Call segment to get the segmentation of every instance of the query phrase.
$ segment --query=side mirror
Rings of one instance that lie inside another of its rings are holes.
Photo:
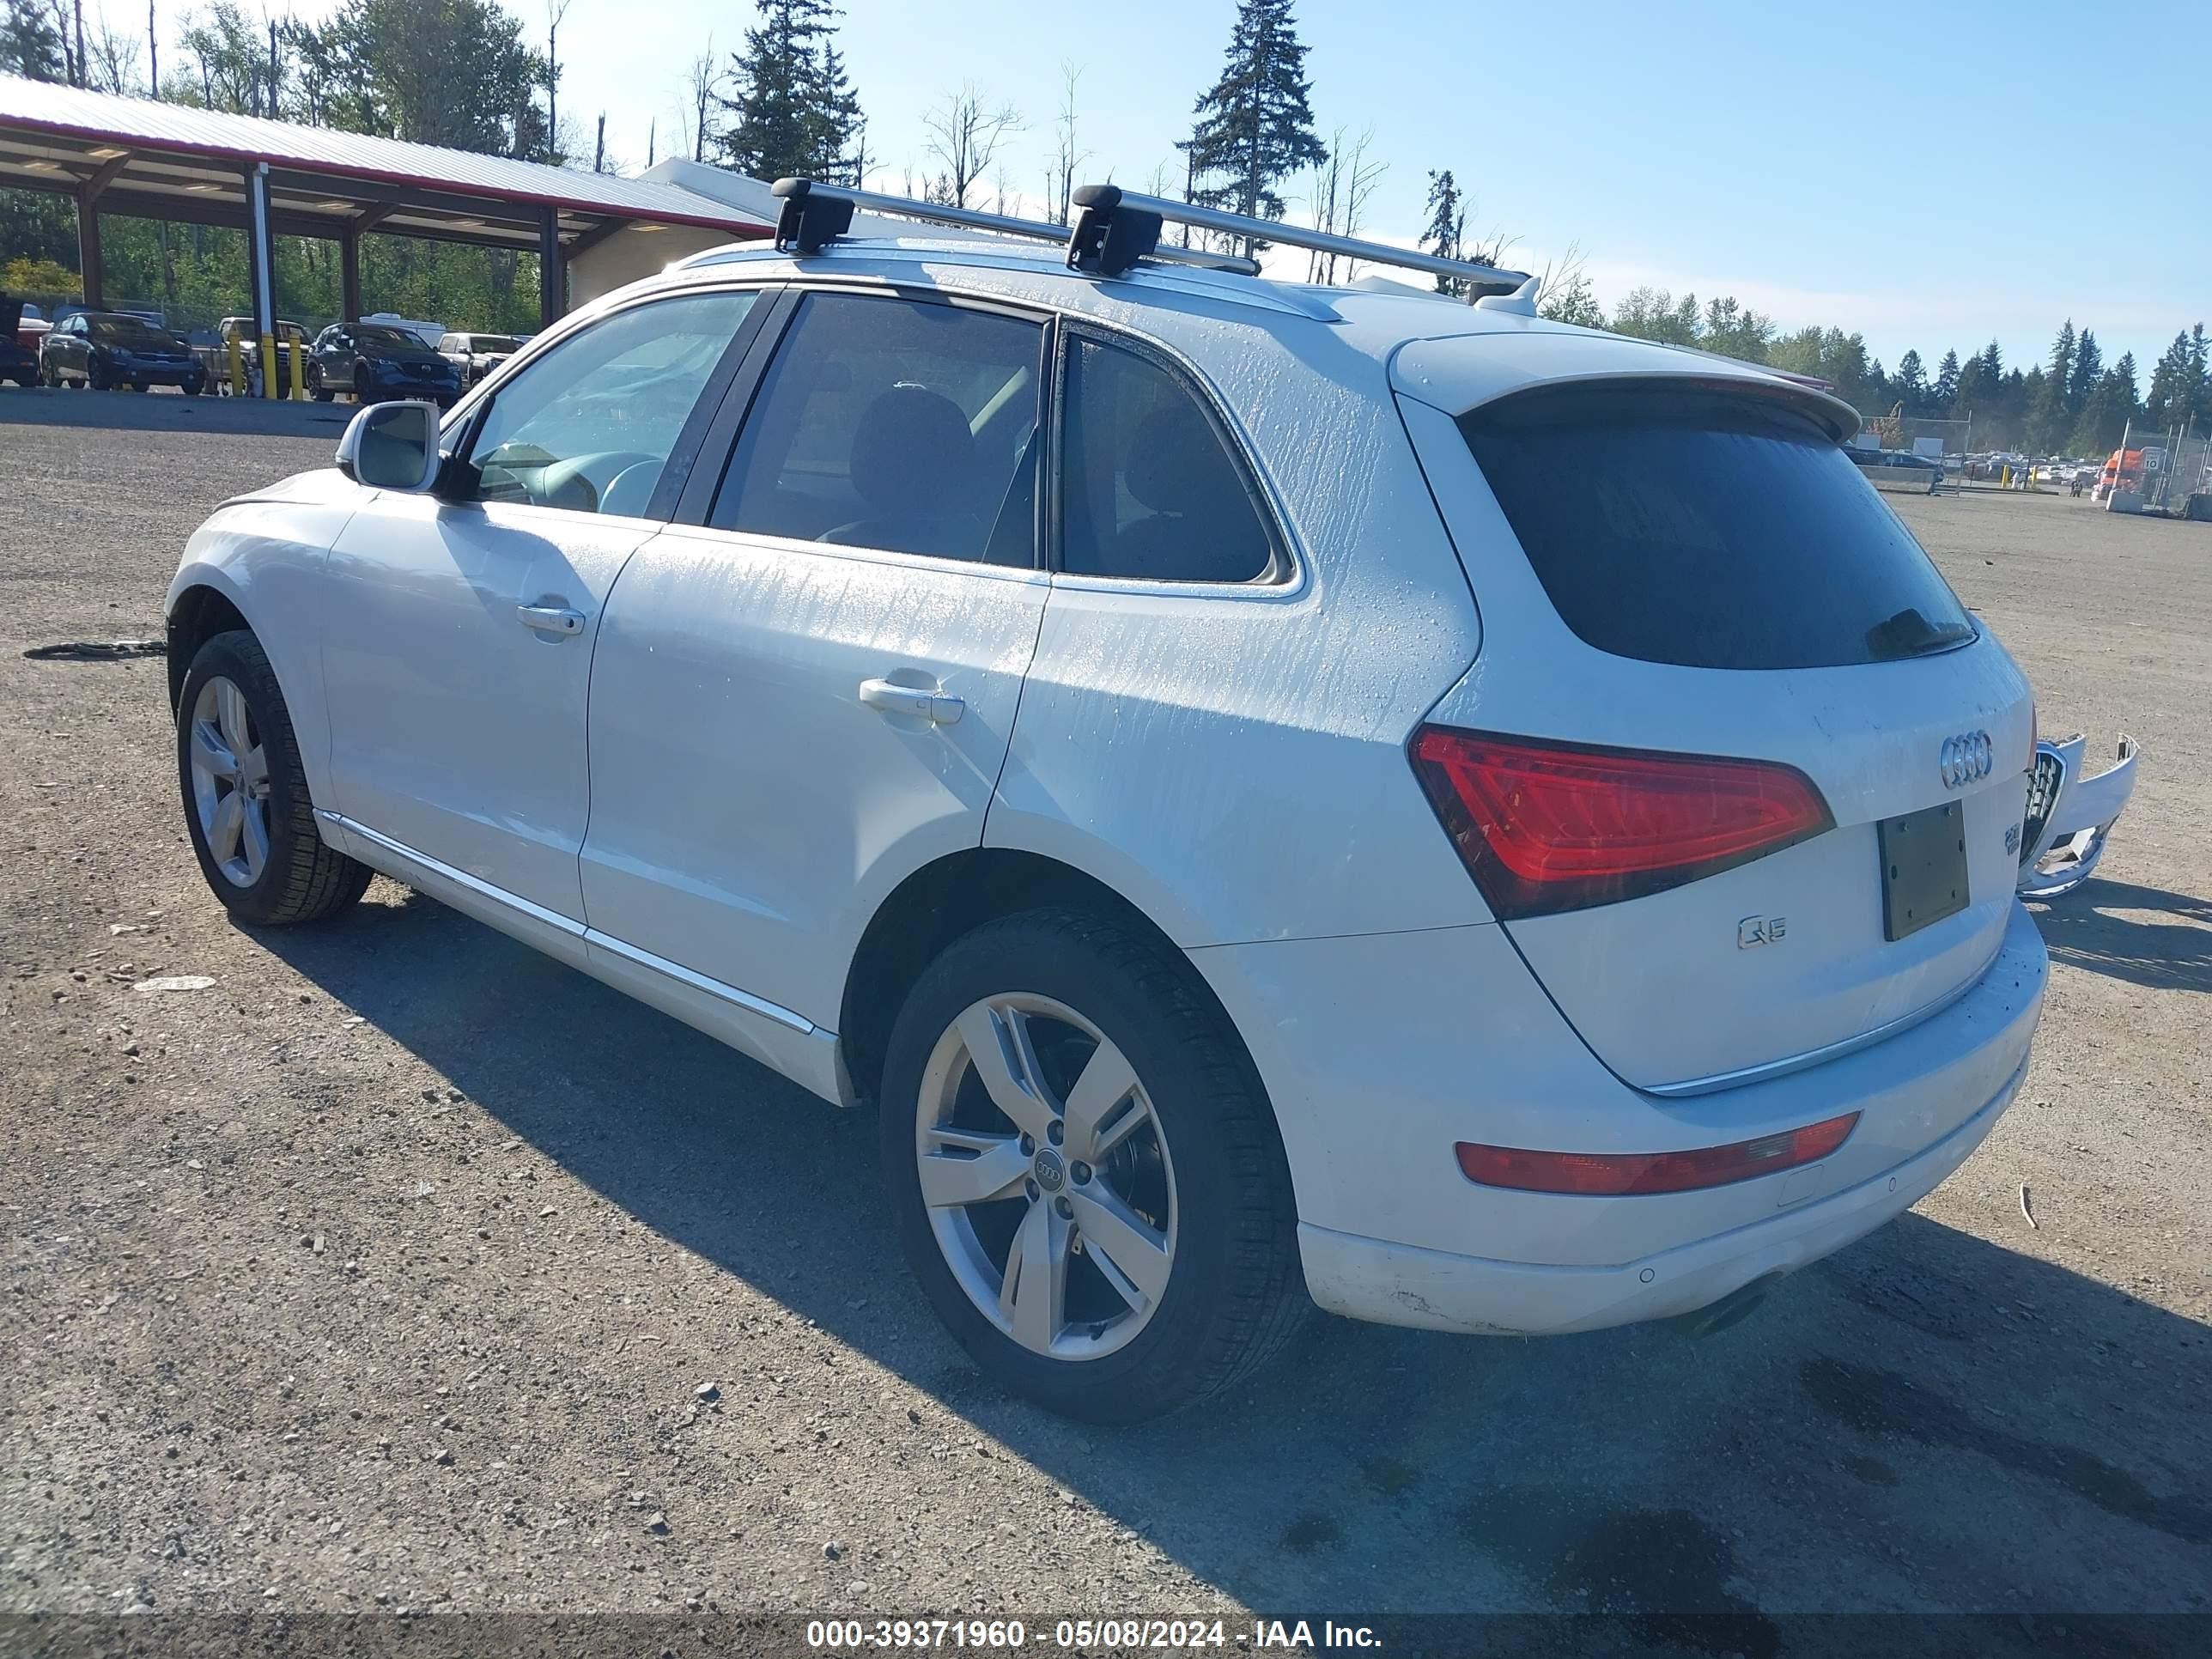
[[[337,450],[337,467],[355,482],[368,487],[410,493],[428,493],[435,485],[441,465],[438,438],[439,409],[429,402],[406,401],[374,404],[363,408],[352,419]]]

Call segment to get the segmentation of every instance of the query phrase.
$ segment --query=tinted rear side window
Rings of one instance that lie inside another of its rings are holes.
[[[1193,392],[1163,367],[1134,352],[1089,339],[1077,339],[1066,361],[1061,566],[1071,573],[1163,581],[1245,582],[1261,578],[1273,568],[1273,546],[1238,466]]]
[[[1561,386],[1505,399],[1461,416],[1460,427],[1560,618],[1587,644],[1619,656],[1686,666],[1765,670],[1865,664],[1948,648],[1976,636],[1971,619],[1920,546],[1837,442],[1802,414],[1754,397],[1658,384]]]

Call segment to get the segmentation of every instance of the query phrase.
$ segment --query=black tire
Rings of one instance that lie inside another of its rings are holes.
[[[195,379],[182,382],[180,389],[184,396],[198,398],[204,392],[205,386],[204,380]]]
[[[324,384],[319,366],[311,361],[306,368],[307,386],[316,402],[329,403],[333,399],[333,392]]]
[[[1222,1390],[1260,1368],[1291,1339],[1311,1310],[1297,1261],[1295,1201],[1276,1124],[1255,1072],[1225,1017],[1181,956],[1131,926],[1097,915],[1059,908],[1025,912],[985,925],[953,943],[924,972],[901,1008],[890,1040],[881,1096],[881,1153],[894,1216],[909,1264],[934,1310],[992,1382],[1066,1416],[1099,1423],[1133,1423],[1182,1408]],[[1141,1080],[1173,1161],[1177,1235],[1170,1277],[1149,1319],[1124,1346],[1097,1358],[1056,1359],[1022,1346],[981,1313],[945,1259],[923,1203],[915,1146],[918,1100],[933,1049],[960,1013],[983,999],[1018,991],[1049,998],[1079,1012],[1123,1052]]]
[[[112,388],[112,381],[106,365],[95,356],[88,364],[85,383],[88,388],[106,391]]]
[[[253,925],[287,925],[321,921],[355,904],[366,889],[374,872],[328,846],[318,833],[293,726],[275,673],[256,637],[243,630],[217,634],[199,647],[185,678],[176,714],[179,774],[185,817],[193,851],[210,888],[236,920]],[[220,675],[239,687],[267,760],[269,792],[264,804],[270,848],[263,870],[252,884],[241,884],[222,873],[208,846],[195,803],[191,769],[191,713],[207,681]]]
[[[148,393],[151,388],[151,381],[139,379],[130,383],[130,390],[140,393]]]

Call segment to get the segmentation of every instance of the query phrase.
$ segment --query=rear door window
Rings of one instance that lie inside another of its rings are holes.
[[[1972,619],[1913,537],[1836,441],[1802,412],[1753,394],[1655,382],[1562,386],[1520,394],[1462,415],[1458,423],[1555,610],[1574,634],[1596,648],[1626,658],[1698,667],[1769,670],[1863,664],[1946,650],[1977,637]]]

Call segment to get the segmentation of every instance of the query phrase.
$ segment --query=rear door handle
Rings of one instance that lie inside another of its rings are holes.
[[[866,705],[885,714],[903,714],[943,726],[958,722],[965,712],[963,698],[928,689],[907,686],[881,678],[863,681],[859,689],[860,700]]]
[[[574,609],[557,605],[517,605],[517,616],[525,626],[539,632],[556,636],[575,636],[583,631],[585,619],[582,613]]]

